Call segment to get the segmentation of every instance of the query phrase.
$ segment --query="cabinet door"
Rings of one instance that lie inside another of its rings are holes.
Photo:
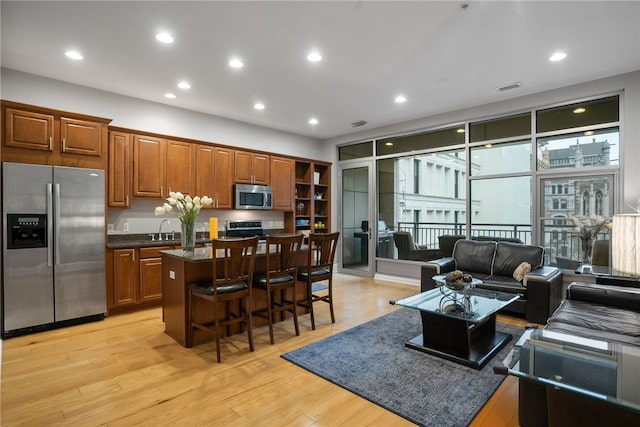
[[[252,184],[253,182],[252,157],[252,153],[243,151],[236,150],[234,158],[235,160],[234,164],[235,174],[234,172],[235,179],[235,183],[243,183]]]
[[[60,120],[61,150],[62,153],[86,155],[98,157],[102,155],[102,124],[93,122],[62,117]]]
[[[234,151],[232,150],[220,147],[214,147],[214,163],[215,161],[213,183],[214,181],[214,196],[210,196],[215,199],[215,208],[233,209],[233,183],[231,179],[234,173]]]
[[[162,260],[161,256],[156,258],[148,258],[140,260],[140,302],[156,301],[162,299]]]
[[[195,194],[201,197],[206,195],[214,199],[213,204],[206,207],[207,208],[211,208],[215,207],[215,201],[214,196],[215,192],[214,169],[215,162],[214,146],[197,145],[196,150],[195,173]]]
[[[213,199],[213,203],[206,208],[218,208],[233,209],[232,188],[232,184],[231,179],[234,161],[233,151],[225,148],[202,145],[198,145],[197,149],[196,164],[196,194],[200,196],[207,195]]]
[[[113,306],[116,307],[135,304],[137,301],[136,288],[137,290],[137,266],[135,256],[135,249],[119,249],[113,251],[113,298],[114,296]]]
[[[254,182],[255,184],[268,185],[270,184],[269,177],[270,179],[270,156],[261,154],[253,154],[252,159],[252,163]]]
[[[133,161],[134,179],[134,196],[162,198],[167,197],[167,193],[164,186],[165,176],[166,141],[163,139],[138,135],[134,135],[134,157]]]
[[[108,202],[109,206],[116,207],[130,207],[131,177],[132,158],[131,149],[131,141],[130,134],[122,132],[118,132],[112,131],[109,137],[109,150],[108,173],[109,177]]]
[[[22,148],[34,150],[49,151],[53,151],[54,135],[54,116],[52,115],[30,112],[7,108],[5,113],[6,131],[5,145],[11,147]]]
[[[195,196],[194,190],[195,156],[195,145],[187,142],[167,141],[167,148],[166,164],[167,180],[166,185],[168,191],[179,192],[188,195]]]
[[[273,189],[273,209],[293,211],[294,183],[294,167],[295,163],[292,159],[288,159],[279,157],[271,156],[271,164],[270,168],[271,172],[270,182]]]

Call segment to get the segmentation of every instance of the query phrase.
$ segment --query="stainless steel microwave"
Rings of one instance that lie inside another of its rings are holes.
[[[272,210],[272,187],[260,185],[242,184],[235,184],[235,209]]]

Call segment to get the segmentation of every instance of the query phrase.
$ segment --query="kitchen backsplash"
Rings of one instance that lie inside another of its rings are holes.
[[[134,199],[129,209],[121,209],[109,208],[107,216],[108,235],[157,233],[162,219],[169,219],[169,224],[164,224],[162,228],[163,233],[175,231],[180,232],[180,222],[177,218],[170,214],[155,216],[154,211],[155,207],[160,206],[164,203],[158,200]],[[202,209],[196,223],[196,232],[209,232],[209,218],[214,217],[218,218],[219,229],[223,229],[226,220],[263,220],[265,230],[272,229],[284,229],[284,213],[280,211],[222,210]]]

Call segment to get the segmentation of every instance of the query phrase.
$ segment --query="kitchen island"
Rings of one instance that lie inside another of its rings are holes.
[[[188,318],[187,305],[188,293],[187,284],[212,278],[212,264],[214,260],[213,249],[209,247],[196,248],[193,254],[187,254],[180,250],[165,250],[160,252],[162,256],[162,292],[163,320],[165,324],[165,333],[185,347],[188,330]],[[194,314],[196,321],[204,323],[213,320],[212,311],[206,300],[196,299],[194,303]],[[266,307],[266,292],[253,290],[251,296],[251,311]],[[258,248],[255,266],[255,274],[264,273],[266,269],[265,244],[261,243]],[[194,333],[194,345],[212,340],[211,336],[203,331],[197,329]],[[296,290],[298,300],[305,298],[306,290],[304,283],[300,282]],[[253,326],[267,325],[266,319],[253,318]],[[303,266],[306,262],[306,250],[299,259]],[[226,331],[221,331],[222,336],[226,336]],[[305,309],[300,309],[299,313],[303,313]],[[221,315],[226,315],[223,309]],[[240,332],[231,330],[231,333]]]

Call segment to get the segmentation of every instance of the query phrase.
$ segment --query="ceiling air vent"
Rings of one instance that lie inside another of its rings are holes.
[[[359,120],[361,121],[352,122],[351,125],[354,128],[363,126],[369,123],[363,120]]]
[[[523,85],[519,82],[515,82],[513,83],[512,83],[498,87],[496,89],[501,92],[518,88],[522,86]]]

